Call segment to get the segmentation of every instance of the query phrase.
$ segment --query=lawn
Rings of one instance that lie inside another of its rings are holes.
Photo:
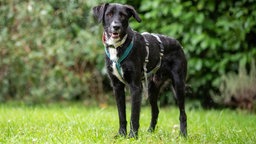
[[[87,144],[96,143],[104,143],[108,144],[113,143],[134,143],[143,144],[149,143],[153,144],[176,143],[232,143],[244,143],[248,144],[252,143],[256,143],[256,116],[242,111],[234,111],[226,109],[222,110],[204,110],[200,109],[194,110],[187,110],[188,122],[188,135],[187,139],[179,137],[178,118],[178,109],[175,107],[169,107],[161,108],[157,129],[154,133],[148,133],[147,130],[150,118],[150,109],[148,105],[142,108],[140,123],[141,121],[139,136],[138,140],[123,138],[113,139],[118,129],[118,119],[116,110],[114,106],[109,106],[105,108],[91,107],[80,104],[57,104],[34,106],[30,106],[11,103],[13,104],[0,104],[0,143],[83,143]],[[127,112],[129,114],[130,108],[128,105]]]

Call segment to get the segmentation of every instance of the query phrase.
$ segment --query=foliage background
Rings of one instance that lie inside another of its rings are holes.
[[[91,0],[68,0],[70,1],[60,0],[36,1],[30,0],[26,1],[20,0],[0,1],[0,101],[16,99],[34,103],[64,100],[86,100],[93,99],[100,103],[107,101],[111,91],[109,85],[104,68],[104,51],[102,50],[101,37],[102,30],[101,26],[94,21],[91,12],[91,7],[107,1]],[[136,8],[142,19],[142,23],[138,23],[131,19],[131,25],[133,29],[141,32],[145,31],[164,34],[178,39],[182,44],[189,62],[188,69],[188,77],[187,81],[192,89],[190,93],[189,97],[199,99],[207,106],[210,106],[212,102],[211,97],[219,92],[219,87],[221,80],[221,76],[231,72],[237,72],[239,64],[244,65],[248,70],[252,59],[256,60],[256,5],[255,0],[225,1],[217,0],[211,0],[207,1],[201,0],[184,1],[178,0],[156,0],[152,1],[144,0],[140,1],[122,0],[117,2],[126,3],[132,5]]]

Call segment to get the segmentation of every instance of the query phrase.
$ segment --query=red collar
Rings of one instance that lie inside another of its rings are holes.
[[[105,33],[103,31],[102,40],[103,44],[105,45],[106,44],[106,40]]]

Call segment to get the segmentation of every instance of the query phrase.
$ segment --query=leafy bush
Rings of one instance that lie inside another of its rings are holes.
[[[192,1],[182,1],[178,0],[174,1],[162,0],[152,1],[142,0],[140,4],[137,2],[133,4],[138,8],[143,24],[133,23],[133,27],[141,32],[146,31],[165,34],[178,39],[183,45],[188,61],[188,83],[190,84],[193,91],[192,97],[205,101],[205,105],[210,105],[212,101],[210,98],[212,93],[214,94],[218,92],[221,76],[228,72],[237,71],[239,63],[248,64],[254,59],[256,58],[256,45],[255,41],[256,33],[256,6],[255,2],[250,0],[230,1],[207,1],[202,0]],[[128,1],[129,4],[134,2]]]
[[[247,71],[245,67],[245,65],[240,64],[238,74],[232,73],[227,74],[222,77],[222,81],[220,89],[221,95],[220,97],[215,97],[216,102],[217,102],[226,106],[232,107],[235,108],[247,109],[247,110],[256,112],[256,66],[254,60],[251,64],[251,69],[249,73]]]
[[[0,51],[0,55],[1,59],[0,64],[0,101],[14,99],[38,102],[43,101],[61,100],[65,99],[70,100],[76,99],[95,98],[99,100],[103,90],[100,69],[102,66],[103,58],[100,44],[97,39],[91,37],[97,35],[99,30],[94,27],[90,12],[93,5],[96,5],[96,2],[78,1],[80,2],[70,1],[61,1],[56,0],[46,1],[28,1],[16,0],[1,2],[0,7],[1,28],[0,39],[1,46]]]

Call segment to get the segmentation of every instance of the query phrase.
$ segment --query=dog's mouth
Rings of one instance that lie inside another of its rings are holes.
[[[116,32],[112,32],[114,33],[111,33],[111,38],[116,39],[118,39],[120,36],[120,34]]]

